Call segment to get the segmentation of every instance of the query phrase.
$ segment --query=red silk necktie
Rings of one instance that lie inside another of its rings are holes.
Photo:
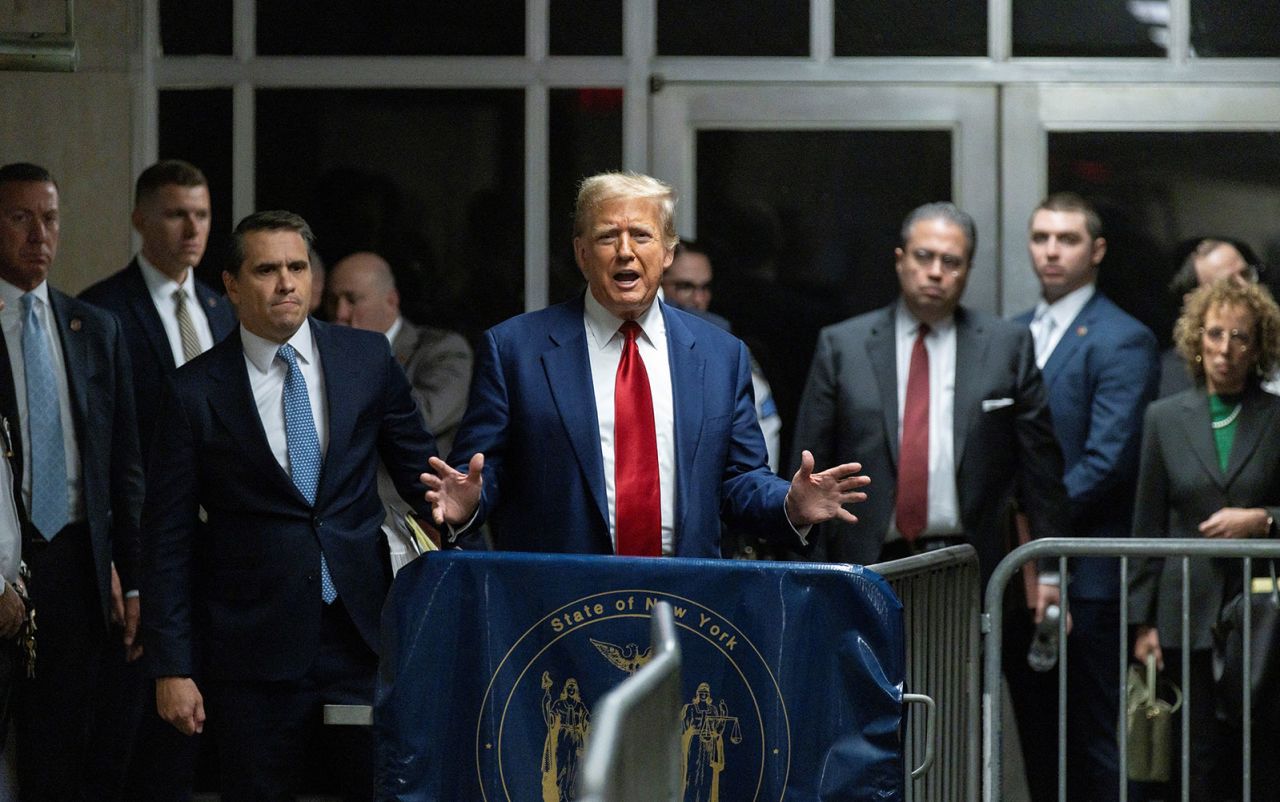
[[[908,542],[913,542],[925,530],[927,522],[929,434],[929,362],[924,339],[930,329],[921,323],[913,346],[909,366],[900,444],[895,515],[897,527]]]
[[[620,329],[625,338],[615,381],[614,439],[615,461],[616,554],[635,556],[659,556],[661,552],[661,514],[655,417],[650,386],[646,370],[635,341],[641,327],[634,321],[626,321]]]

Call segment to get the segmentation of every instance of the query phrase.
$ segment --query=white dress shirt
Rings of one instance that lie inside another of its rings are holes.
[[[69,522],[83,522],[86,515],[82,490],[80,453],[72,413],[66,364],[49,300],[48,282],[43,282],[32,291],[36,299],[35,309],[43,324],[48,341],[58,392],[68,488]],[[6,281],[0,280],[0,296],[4,301],[4,308],[0,313],[0,326],[3,330],[14,383],[23,447],[23,478],[22,485],[23,501],[27,509],[31,509],[31,461],[29,417],[27,407],[25,369],[22,346],[23,312],[20,298],[25,293]]]
[[[637,321],[643,331],[635,340],[649,380],[654,409],[660,489],[662,553],[667,556],[674,553],[675,492],[676,476],[673,393],[665,323],[659,303],[655,301]],[[608,510],[609,533],[616,549],[616,503],[614,421],[616,375],[625,339],[618,331],[624,321],[604,309],[588,291],[584,305],[584,321],[600,436]]]
[[[954,318],[949,317],[931,327],[924,341],[929,360],[928,514],[924,536],[957,534],[963,531],[959,511],[954,445],[954,408],[957,336]],[[895,334],[898,401],[898,436],[900,444],[911,355],[920,324],[900,299],[895,316]],[[902,537],[896,525],[896,518],[891,518],[887,540],[896,540]]]
[[[204,309],[195,291],[194,270],[187,269],[183,283],[176,282],[155,267],[139,252],[136,257],[152,301],[159,314],[176,365],[181,366],[185,360],[176,313],[177,309],[173,294],[175,290],[181,290],[186,297],[186,308],[196,331],[202,353],[214,345],[213,336]]]
[[[1036,346],[1036,358],[1037,366],[1042,369],[1068,328],[1096,292],[1095,284],[1089,283],[1065,295],[1051,304],[1042,299],[1037,304],[1030,327]],[[1045,332],[1045,328],[1051,321],[1052,325],[1047,334],[1047,341],[1042,342]]]
[[[275,356],[281,344],[264,339],[250,332],[241,325],[240,331],[248,376],[261,421],[272,453],[286,474],[290,474],[288,457],[283,395],[287,365]],[[319,355],[308,319],[288,341],[297,351],[297,360],[306,383],[311,408],[322,457],[327,452],[327,409],[324,378]]]

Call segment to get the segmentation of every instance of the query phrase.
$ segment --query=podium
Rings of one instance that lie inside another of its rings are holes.
[[[557,800],[573,799],[596,701],[648,660],[650,611],[659,600],[671,603],[683,658],[680,732],[685,800],[901,800],[904,776],[901,740],[904,653],[901,605],[881,577],[858,566],[664,558],[660,559],[453,551],[430,553],[401,569],[383,612],[383,651],[374,710],[379,800]]]

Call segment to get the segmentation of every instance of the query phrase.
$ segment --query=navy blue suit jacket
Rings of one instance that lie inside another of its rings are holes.
[[[1069,326],[1042,369],[1055,433],[1062,449],[1065,465],[1064,483],[1069,497],[1073,535],[1092,537],[1126,537],[1130,534],[1144,413],[1159,384],[1159,359],[1156,342],[1152,332],[1101,294],[1096,292]],[[1111,558],[1083,558],[1074,563],[1071,593],[1082,599],[1119,599],[1119,562]],[[1032,312],[1018,316],[1017,322],[1030,325]]]
[[[574,300],[511,319],[487,331],[479,351],[468,406],[449,460],[460,471],[476,451],[485,454],[484,484],[477,522],[488,521],[498,549],[576,553],[614,553],[609,533],[603,464],[584,324],[582,295]],[[765,445],[755,414],[747,349],[740,341],[714,325],[664,304],[661,308],[667,330],[669,362],[673,386],[676,470],[675,554],[679,556],[720,557],[720,517],[753,533],[795,546],[799,543],[785,516],[784,503],[789,484],[767,470]]]
[[[305,675],[320,648],[321,611],[319,568],[321,544],[338,594],[364,640],[377,653],[380,610],[391,579],[388,548],[380,527],[385,514],[377,489],[377,468],[381,459],[403,497],[421,514],[429,512],[418,477],[436,451],[411,395],[409,384],[381,334],[311,322],[325,378],[328,412],[328,441],[314,505],[307,503],[271,452],[249,383],[239,330],[174,373],[167,382],[148,471],[148,490],[144,513],[144,629],[152,676],[191,675],[193,610],[202,615],[206,671],[209,678],[247,681],[295,679]],[[207,526],[197,527],[200,507],[207,512]]]
[[[82,291],[79,298],[114,313],[120,323],[129,352],[133,378],[135,402],[139,423],[138,432],[144,464],[150,452],[151,437],[161,409],[158,402],[165,378],[176,369],[172,349],[136,258],[127,267]],[[235,329],[236,319],[230,303],[200,281],[194,281],[197,298],[206,315],[215,344]]]
[[[128,354],[118,322],[112,315],[49,287],[50,300],[64,356],[76,435],[81,457],[82,489],[93,554],[95,574],[103,615],[102,626],[107,627],[110,592],[110,567],[114,561],[125,589],[138,588],[139,516],[144,494]],[[4,338],[0,336],[0,410],[9,420],[14,441],[15,482],[20,484],[24,447],[8,353]]]

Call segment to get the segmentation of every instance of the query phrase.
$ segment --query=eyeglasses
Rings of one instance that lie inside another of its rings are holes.
[[[1248,350],[1252,344],[1251,335],[1236,329],[1227,330],[1221,327],[1213,327],[1209,328],[1201,327],[1199,331],[1202,337],[1214,345],[1219,345],[1229,338],[1230,345],[1241,351]]]
[[[930,271],[935,264],[940,264],[942,271],[952,276],[957,276],[962,273],[967,266],[967,260],[952,254],[940,253],[923,248],[917,248],[910,252],[911,261],[919,270]]]

